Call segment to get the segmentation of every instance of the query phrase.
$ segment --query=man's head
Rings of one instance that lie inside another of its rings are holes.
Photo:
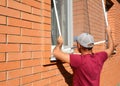
[[[93,36],[87,33],[84,33],[80,34],[77,38],[77,40],[78,44],[82,46],[83,48],[88,49],[88,50],[93,48],[94,44],[94,40]]]

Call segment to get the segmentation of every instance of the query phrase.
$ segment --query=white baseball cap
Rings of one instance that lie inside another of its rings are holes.
[[[83,33],[77,37],[77,42],[82,46],[86,48],[92,48],[94,45],[94,40],[93,36],[88,33]]]

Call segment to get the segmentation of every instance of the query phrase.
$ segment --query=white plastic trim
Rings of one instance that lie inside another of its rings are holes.
[[[54,0],[53,1],[54,6],[56,17],[58,28],[59,34],[61,37],[61,32],[59,20],[58,16],[58,12],[56,6],[56,1]]]

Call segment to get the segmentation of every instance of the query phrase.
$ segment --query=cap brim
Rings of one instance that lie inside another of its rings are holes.
[[[78,36],[74,36],[74,42],[76,42],[78,38]]]

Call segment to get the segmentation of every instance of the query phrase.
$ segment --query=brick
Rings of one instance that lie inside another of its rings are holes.
[[[18,77],[17,79],[7,80],[6,82],[6,86],[14,86],[12,85],[17,86],[20,84],[20,79]]]
[[[22,0],[21,2],[33,7],[40,8],[41,8],[41,3],[37,1],[33,0],[29,1],[31,0]]]
[[[37,29],[42,30],[42,26],[41,28],[42,24],[41,23],[37,23],[33,22],[32,24],[32,28],[35,29]]]
[[[21,70],[19,69],[15,70],[9,71],[7,73],[7,78],[10,79],[16,78],[21,76]]]
[[[0,24],[6,24],[6,17],[4,16],[0,16]]]
[[[41,16],[39,16],[27,13],[23,12],[21,13],[22,19],[24,19],[29,21],[40,22],[41,22]]]
[[[42,61],[43,65],[50,64],[51,64],[50,57],[51,56],[47,57],[48,58],[44,57],[43,59],[43,63]]]
[[[40,37],[39,38],[33,37],[32,40],[32,44],[44,44],[43,40],[44,42],[44,39]]]
[[[49,83],[49,79],[47,78],[48,79],[41,80],[34,82],[33,81],[33,86],[40,86],[38,85],[44,86],[48,86],[46,85],[50,86],[48,85]],[[56,84],[55,86],[57,86]]]
[[[44,51],[44,45],[34,45],[32,46],[34,49],[34,51]]]
[[[45,17],[43,17],[44,23],[49,24],[51,24],[51,18]]]
[[[0,86],[7,86],[6,83],[6,81],[1,81],[0,84]]]
[[[64,79],[62,79],[58,82],[56,83],[58,84],[62,84],[63,86],[67,86],[69,84],[65,83]]]
[[[53,83],[62,79],[61,75],[58,74],[56,77],[52,77],[50,78],[51,84],[53,81]]]
[[[0,61],[5,61],[6,59],[5,53],[0,53]]]
[[[31,44],[22,44],[21,47],[22,47],[21,50],[22,52],[26,51],[29,52],[27,51],[32,51]]]
[[[22,78],[22,84],[30,83],[31,82],[35,81],[40,80],[41,76],[41,74],[39,73],[37,74],[31,75],[23,77]]]
[[[42,11],[42,15],[47,17],[51,17],[51,11],[43,10]]]
[[[7,37],[8,39],[7,38],[8,43],[33,43],[30,41],[32,41],[31,37],[21,36],[8,35]]]
[[[40,59],[35,59],[31,60],[23,60],[22,63],[22,68],[26,67],[30,67],[40,65]]]
[[[40,45],[32,45],[31,47],[33,52],[34,51],[38,51],[42,50],[42,47],[44,46]]]
[[[45,67],[41,65],[33,67],[33,73],[37,73],[42,72],[49,71],[49,67]],[[42,64],[42,63],[41,62],[41,64]]]
[[[7,61],[11,61],[22,60],[27,60],[33,58],[31,56],[31,52],[23,52],[19,53],[8,53],[7,56]]]
[[[0,34],[0,42],[6,42],[6,35],[2,34]]]
[[[21,22],[21,27],[32,28],[32,22],[27,21],[23,20]]]
[[[0,48],[1,46],[0,51],[1,52],[18,52],[20,48],[19,44],[0,44]]]
[[[7,73],[8,77],[7,75],[8,79],[11,79],[16,78],[21,76],[21,73],[19,72],[21,72],[19,68],[18,70],[16,70],[8,71]]]
[[[5,7],[0,6],[0,12],[1,10],[0,14],[3,15],[13,17],[20,18],[20,11],[15,10]]]
[[[46,86],[44,85],[39,81],[35,81],[34,83],[33,81],[33,86],[40,86],[38,85]]]
[[[44,35],[45,33],[44,37],[51,37],[51,31],[44,31]]]
[[[0,33],[5,34],[14,34],[19,35],[20,33],[20,29],[21,28],[8,26],[0,25]]]
[[[22,35],[28,36],[32,36],[39,37],[43,36],[44,31],[36,30],[26,29],[22,28]]]
[[[49,58],[51,54],[51,52],[46,50],[46,52],[45,50],[42,54],[43,58],[47,58],[45,57]]]
[[[0,0],[0,5],[2,6],[6,6],[6,0],[2,0],[1,2]]]
[[[35,51],[37,52],[32,52],[32,58],[41,58],[42,56],[42,52],[40,51]]]
[[[8,17],[8,25],[17,26],[19,26],[19,28],[22,24],[20,19],[12,18]]]
[[[33,84],[31,83],[29,83],[24,85],[22,86],[33,86]]]
[[[45,48],[42,50],[48,51],[46,50],[51,50],[51,45],[44,45],[40,46]]]
[[[6,72],[0,72],[0,81],[6,80]]]
[[[9,16],[8,21],[8,25],[16,26],[21,27],[32,28],[32,22],[27,21],[19,19],[11,18]]]
[[[8,79],[11,79],[21,77],[32,74],[32,68],[23,68],[25,69],[20,69],[16,70],[8,71]]]
[[[21,69],[21,76],[24,76],[32,74],[32,68],[31,67],[29,68],[25,68]]]
[[[51,43],[51,39],[50,41],[51,38],[44,38],[44,44],[47,44],[52,45]]]
[[[31,13],[31,7],[27,5],[23,4],[13,0],[8,0],[8,7],[12,8],[23,11]]]
[[[41,16],[41,9],[39,9],[32,7],[32,14],[35,14]]]
[[[42,72],[41,77],[42,79],[47,78],[53,76],[57,75],[56,74],[56,70],[52,70],[54,71],[50,70],[52,71]],[[49,75],[48,76],[48,74],[49,74]]]
[[[59,84],[56,82],[49,84],[49,86],[55,86],[53,85],[57,86]],[[68,86],[66,85],[62,84],[65,86]]]
[[[42,2],[49,4],[51,4],[51,0],[45,0]]]
[[[36,66],[34,67],[33,68],[33,73],[39,73],[44,71],[46,70],[42,70],[45,69],[41,66]],[[47,72],[48,69],[46,69]]]
[[[42,3],[42,8],[43,10],[47,10],[51,12],[51,5],[50,4]]]
[[[20,62],[18,61],[14,61],[16,62],[4,62],[0,63],[0,71],[10,70],[20,68]]]
[[[51,25],[47,24],[42,24],[43,30],[47,31],[51,31]]]

